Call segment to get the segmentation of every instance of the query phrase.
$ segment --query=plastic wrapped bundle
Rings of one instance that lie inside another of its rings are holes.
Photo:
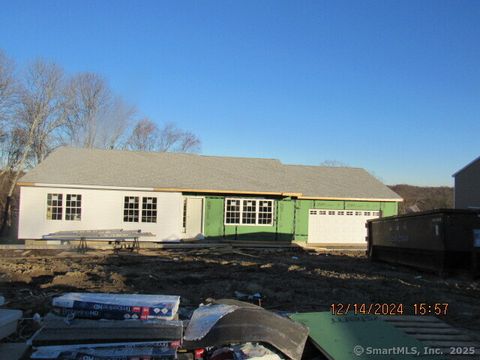
[[[130,319],[149,320],[155,319],[172,320],[176,318],[180,300],[180,296],[160,295],[120,294],[96,293],[67,293],[52,300],[52,304],[56,313],[65,316],[69,315],[76,318],[126,320]]]

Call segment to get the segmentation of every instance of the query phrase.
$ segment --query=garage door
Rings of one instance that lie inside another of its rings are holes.
[[[309,209],[308,243],[323,244],[365,244],[365,239],[367,232],[365,225],[367,220],[377,218],[381,214],[377,211],[365,211],[335,210]]]

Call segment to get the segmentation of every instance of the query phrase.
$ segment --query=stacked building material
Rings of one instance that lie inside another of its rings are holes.
[[[137,359],[147,358],[151,360],[172,360],[177,358],[177,349],[181,346],[183,335],[183,321],[176,320],[180,300],[179,296],[123,294],[89,293],[67,293],[52,300],[56,315],[50,314],[45,317],[43,328],[31,339],[34,350],[31,359],[54,360],[65,360],[88,359],[96,360],[121,359]]]
[[[125,294],[90,293],[67,293],[53,299],[52,304],[56,313],[60,315],[72,315],[76,318],[122,320],[131,319],[150,320],[155,319],[168,320],[172,320],[176,317],[180,301],[180,296],[152,295]]]

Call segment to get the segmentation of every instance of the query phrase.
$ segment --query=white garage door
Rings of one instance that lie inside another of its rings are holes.
[[[377,218],[381,214],[377,211],[367,211],[335,210],[309,209],[308,243],[323,244],[365,244],[365,239],[367,232],[365,225],[367,220]]]

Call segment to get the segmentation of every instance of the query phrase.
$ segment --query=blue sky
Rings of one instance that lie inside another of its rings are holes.
[[[147,116],[159,123],[170,121],[197,134],[202,139],[202,154],[277,158],[286,163],[319,164],[325,160],[334,160],[368,169],[388,184],[403,183],[422,185],[453,185],[451,175],[480,154],[480,1],[443,0],[313,1],[227,1],[133,1],[43,1],[1,0],[0,5],[0,47],[22,67],[38,56],[56,62],[69,72],[88,71],[98,72],[107,78],[114,90],[140,109],[140,116]]]

